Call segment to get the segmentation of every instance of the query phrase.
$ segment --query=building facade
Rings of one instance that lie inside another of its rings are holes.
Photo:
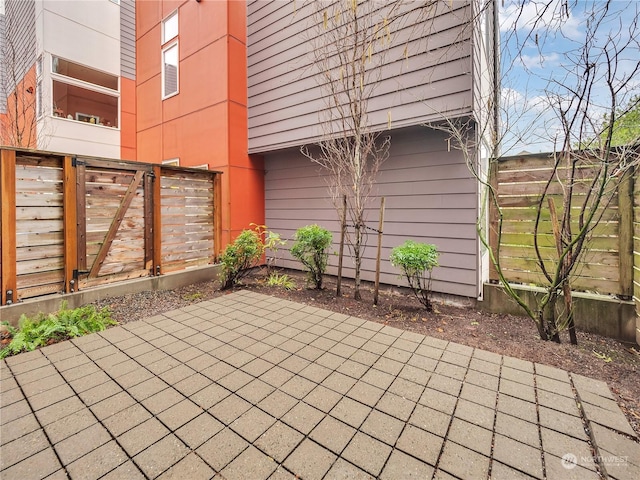
[[[135,115],[135,3],[131,0],[93,0],[85,2],[68,1],[3,0],[2,84],[5,101],[2,120],[4,132],[23,131],[18,140],[12,134],[13,141],[21,146],[53,151],[71,152],[75,154],[131,159],[136,158]]]
[[[20,92],[24,105],[33,102],[32,113],[14,123],[34,124],[27,146],[54,151],[222,170],[223,245],[252,223],[265,225],[289,239],[300,226],[316,222],[338,234],[339,217],[328,195],[329,176],[301,153],[301,147],[312,146],[324,138],[322,123],[329,105],[313,50],[322,36],[322,10],[331,3],[307,1],[129,0],[0,0],[0,31],[7,45],[18,50],[20,62],[8,57],[9,49],[3,47],[2,56],[6,102],[0,104],[2,129],[11,124],[12,91]],[[489,148],[485,137],[495,90],[495,55],[494,0],[458,0],[435,2],[399,2],[388,36],[393,39],[367,104],[370,129],[390,138],[389,159],[382,165],[368,209],[368,227],[377,228],[378,198],[386,199],[381,281],[399,285],[398,271],[387,262],[391,249],[409,239],[436,244],[440,252],[440,266],[434,270],[434,291],[473,298],[480,296],[489,265],[477,237],[477,219],[482,217],[482,195],[463,155],[443,132],[425,125],[454,118],[470,124],[469,138],[477,147],[472,161],[481,167]],[[370,235],[363,268],[363,279],[374,280],[374,236]],[[282,265],[298,268],[285,250]],[[329,273],[335,273],[336,257],[331,255]],[[386,6],[376,13],[383,22]],[[7,82],[7,71],[18,81]],[[347,276],[353,271],[347,261]]]

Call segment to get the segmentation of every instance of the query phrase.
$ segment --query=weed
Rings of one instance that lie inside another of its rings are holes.
[[[272,272],[267,279],[266,285],[271,286],[276,286],[284,288],[286,290],[292,290],[296,288],[295,281],[286,274],[279,274],[276,272]]]

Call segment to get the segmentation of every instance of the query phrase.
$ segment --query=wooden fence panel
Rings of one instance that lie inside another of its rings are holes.
[[[214,246],[214,176],[209,173],[200,174],[192,172],[187,173],[163,168],[160,180],[161,214],[161,251],[162,273],[199,265],[211,263],[215,257]]]
[[[185,269],[214,262],[220,250],[221,185],[219,172],[90,157],[75,157],[16,149],[0,148],[0,196],[1,200],[0,229],[0,273],[1,305],[41,295],[74,291],[97,285]]]
[[[15,174],[16,188],[16,254],[17,292],[18,298],[23,299],[51,293],[64,291],[64,236],[63,207],[60,201],[63,189],[63,179],[62,160],[57,157],[33,156],[26,154],[18,154],[16,158],[16,170]]]
[[[534,246],[534,234],[537,210],[543,190],[549,178],[553,173],[553,164],[551,158],[528,156],[497,161],[497,173],[494,180],[503,217],[501,244],[501,265],[506,278],[510,282],[539,285],[547,283],[537,264],[537,256]],[[625,274],[624,263],[620,257],[620,205],[627,206],[628,202],[622,202],[614,192],[618,185],[612,183],[605,194],[610,200],[600,207],[597,213],[601,223],[590,233],[587,250],[572,282],[572,289],[607,294],[625,295],[625,289],[621,283],[627,281],[621,274]],[[556,267],[557,256],[549,208],[545,202],[542,209],[538,227],[538,246],[546,267],[552,274]],[[577,169],[572,205],[573,229],[577,231],[579,217],[585,197],[590,191],[595,169],[589,165],[580,165]],[[563,184],[554,179],[550,184],[548,191],[555,204],[559,219],[563,216],[562,199]],[[566,174],[565,168],[559,168],[558,178],[564,178]]]

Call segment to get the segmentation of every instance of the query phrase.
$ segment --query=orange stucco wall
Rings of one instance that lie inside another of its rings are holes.
[[[164,0],[151,2],[137,2],[136,21],[137,38],[136,137],[135,147],[138,160],[155,163],[178,157],[182,166],[208,165],[210,169],[222,171],[223,197],[222,219],[223,243],[227,243],[251,223],[264,224],[264,166],[262,159],[248,156],[247,133],[246,7],[245,1],[194,0]],[[162,101],[161,80],[161,20],[178,9],[179,27],[179,94]]]
[[[0,115],[0,144],[19,147],[37,148],[37,137],[35,116],[36,114],[36,76],[35,65],[33,65],[18,84],[16,90],[11,92],[7,98],[6,113]]]
[[[127,160],[137,160],[136,110],[136,81],[122,77],[120,80],[121,90],[120,102],[121,108],[120,118],[121,140],[121,158]]]

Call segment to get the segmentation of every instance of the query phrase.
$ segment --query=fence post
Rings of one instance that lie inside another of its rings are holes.
[[[214,260],[217,262],[222,251],[222,189],[222,173],[214,173],[213,182],[213,205],[214,251]]]
[[[161,189],[162,169],[160,165],[154,165],[153,168],[154,177],[153,184],[153,236],[153,275],[161,275],[162,253],[162,229],[161,206]]]
[[[2,245],[1,280],[1,304],[6,305],[8,301],[15,303],[17,299],[16,236],[16,154],[15,150],[2,149],[0,153],[0,174],[1,210],[0,233]]]
[[[73,164],[73,158],[66,155],[63,159],[63,207],[64,261],[64,291],[68,293],[79,290],[75,273],[78,269],[78,243],[77,220],[76,170]]]
[[[488,224],[488,240],[489,246],[495,255],[499,248],[497,244],[499,240],[498,229],[498,210],[494,202],[493,194],[489,191],[487,195],[489,219]],[[495,194],[496,198],[495,199],[497,202],[498,188],[498,172],[499,164],[497,159],[490,159],[488,184]],[[499,275],[493,261],[489,260],[489,281],[492,283],[499,283]]]
[[[619,296],[624,299],[631,299],[633,296],[633,279],[634,274],[633,267],[634,263],[633,252],[633,172],[629,171],[621,180],[618,189],[619,234]]]

